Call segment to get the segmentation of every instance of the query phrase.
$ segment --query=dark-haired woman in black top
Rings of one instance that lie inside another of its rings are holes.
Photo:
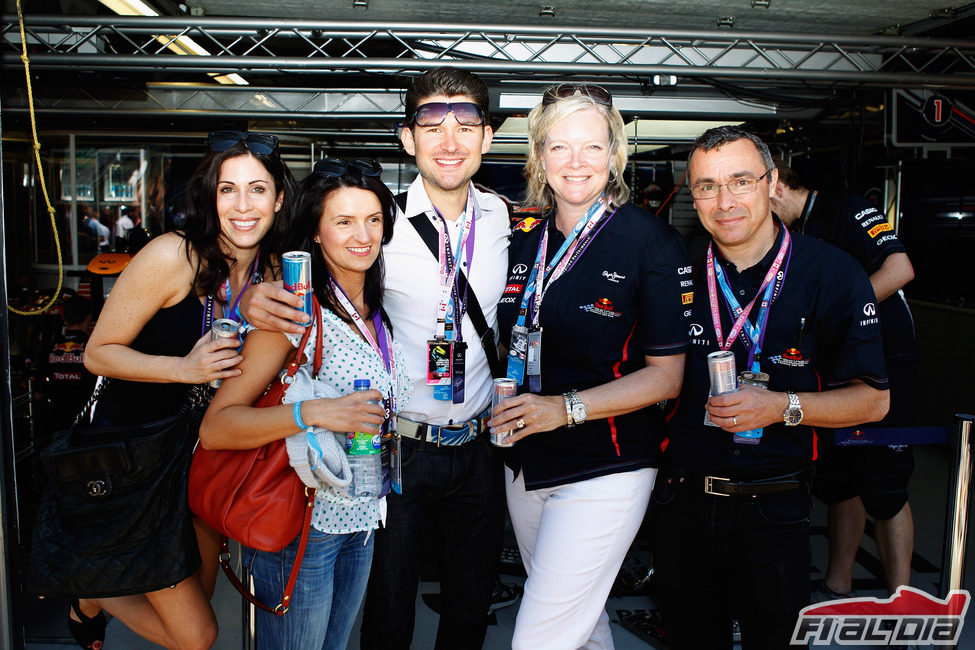
[[[145,422],[177,413],[191,386],[240,375],[237,338],[210,341],[209,320],[226,317],[241,320],[236,308],[240,296],[258,275],[276,276],[280,251],[287,229],[295,183],[278,150],[275,135],[225,131],[209,134],[210,150],[189,181],[186,230],[156,237],[137,254],[119,278],[105,304],[86,350],[85,365],[94,373],[113,378],[96,408],[95,417],[117,425]],[[104,628],[103,608],[138,634],[168,648],[209,648],[217,637],[217,624],[210,602],[216,574],[216,533],[195,521],[198,540],[188,539],[184,545],[191,566],[199,563],[198,553],[207,560],[202,567],[167,589],[131,596],[82,600],[74,604],[69,626],[82,647],[99,647]]]

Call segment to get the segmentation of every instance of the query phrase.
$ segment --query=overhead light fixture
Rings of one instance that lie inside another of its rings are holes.
[[[950,7],[944,7],[946,8],[937,9],[930,12],[929,17],[932,18],[936,18],[953,19],[957,18],[958,13],[957,9]]]
[[[368,7],[368,0],[353,0],[353,8],[363,8],[367,9]]]
[[[658,75],[652,75],[652,81],[653,85],[658,86],[673,86],[677,85],[678,79],[676,75]]]
[[[893,25],[886,26],[883,30],[884,35],[893,36],[898,36],[902,35],[902,26],[899,24],[891,24]]]
[[[156,35],[155,39],[176,54],[183,55],[209,56],[210,53],[188,36]],[[98,0],[105,6],[119,15],[132,15],[150,17],[161,15],[156,10],[141,0]],[[248,82],[236,73],[227,74],[207,73],[217,83],[227,85],[248,85]]]
[[[751,0],[751,8],[769,8],[770,4],[770,0]]]
[[[539,17],[555,17],[556,11],[556,7],[553,5],[541,5],[539,12]]]
[[[718,17],[716,21],[717,27],[722,28],[733,28],[736,20],[736,16],[728,16],[724,17]]]

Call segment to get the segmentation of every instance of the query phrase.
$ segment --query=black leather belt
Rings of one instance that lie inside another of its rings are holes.
[[[703,476],[704,492],[709,495],[720,496],[754,496],[765,494],[779,493],[794,490],[805,484],[806,471],[801,471],[790,474],[764,479],[749,481],[735,481],[730,479],[714,476]]]

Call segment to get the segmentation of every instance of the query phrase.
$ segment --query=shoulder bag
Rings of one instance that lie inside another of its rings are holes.
[[[144,593],[172,586],[195,573],[201,561],[186,494],[189,465],[200,422],[210,395],[205,386],[192,386],[179,414],[144,424],[117,426],[92,426],[87,423],[96,401],[112,382],[103,379],[70,429],[57,435],[55,441],[40,454],[48,480],[39,504],[32,539],[27,585],[28,591],[47,596],[98,598]]]
[[[225,537],[257,550],[275,552],[284,548],[300,534],[301,538],[295,561],[281,603],[272,609],[262,604],[241,585],[229,564],[229,554],[225,548],[220,561],[230,580],[248,600],[266,610],[280,615],[286,612],[307,543],[316,490],[306,487],[290,464],[285,439],[278,439],[255,449],[243,450],[207,450],[199,446],[193,456],[189,481],[189,504],[194,514]],[[300,365],[303,351],[313,328],[307,327],[294,355],[278,378],[271,382],[265,392],[255,403],[254,407],[268,407],[282,404],[285,393]],[[314,358],[314,375],[318,374],[322,361],[322,328],[321,311],[317,299],[313,299],[316,339]]]

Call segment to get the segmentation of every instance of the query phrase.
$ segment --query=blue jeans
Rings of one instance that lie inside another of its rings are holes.
[[[808,484],[784,492],[751,496],[714,496],[703,493],[703,476],[679,476],[660,470],[651,500],[655,602],[659,607],[670,647],[676,650],[707,648],[711,650],[732,650],[732,617],[737,617],[741,625],[742,648],[776,650],[788,647],[799,610],[809,603],[809,526],[811,505]]]
[[[436,643],[436,650],[477,650],[481,648],[487,630],[487,613],[499,565],[504,525],[504,507],[503,468],[499,452],[483,436],[460,447],[437,446],[403,438],[403,495],[391,494],[387,497],[388,513],[386,527],[377,531],[375,555],[367,593],[360,643],[362,650],[409,650],[413,635],[416,597],[420,574],[425,529],[439,522],[441,535],[433,540],[440,560],[442,607]]]
[[[312,528],[288,612],[280,617],[257,608],[257,647],[263,650],[277,649],[290,650],[300,649],[345,650],[365,591],[373,553],[374,536],[364,532],[336,535],[323,533]],[[297,538],[282,551],[272,553],[245,548],[243,558],[254,580],[255,592],[259,600],[272,608],[279,603],[294,561],[298,543]]]

